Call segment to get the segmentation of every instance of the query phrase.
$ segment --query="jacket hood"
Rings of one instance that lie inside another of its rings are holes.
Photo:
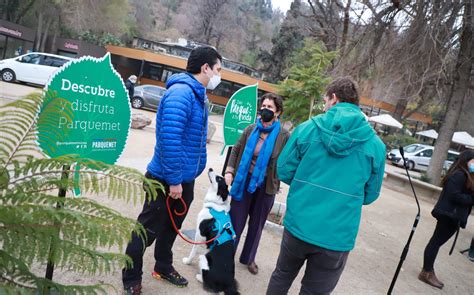
[[[359,107],[351,103],[338,103],[325,113],[312,118],[313,123],[319,128],[321,139],[327,151],[333,156],[342,157],[349,155],[352,149],[369,140],[375,135],[375,132],[366,120]]]
[[[175,84],[185,84],[189,86],[193,91],[200,102],[205,103],[206,99],[206,88],[191,75],[192,74],[186,73],[181,73],[179,74],[172,75],[167,81],[166,86],[167,90],[168,89]]]

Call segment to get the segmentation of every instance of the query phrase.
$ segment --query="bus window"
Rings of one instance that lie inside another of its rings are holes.
[[[159,81],[162,75],[163,70],[163,66],[161,65],[150,63],[146,62],[144,66],[143,75],[144,78],[147,78]]]
[[[223,81],[223,79],[220,84],[217,86],[218,87],[211,92],[216,95],[225,97],[229,97],[233,94],[232,87],[232,83],[227,81]]]
[[[161,82],[166,82],[170,76],[171,76],[175,74],[184,72],[185,71],[181,70],[174,68],[165,67],[163,71]]]
[[[232,88],[232,93],[234,93],[243,87],[244,87],[244,85],[236,83],[233,83],[232,86],[233,90]]]

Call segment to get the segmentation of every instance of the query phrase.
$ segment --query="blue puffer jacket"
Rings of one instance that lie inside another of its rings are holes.
[[[155,177],[165,181],[169,185],[175,185],[192,181],[200,175],[206,166],[206,147],[208,112],[206,104],[207,100],[205,87],[196,80],[191,74],[186,73],[182,73],[171,76],[166,83],[167,90],[164,95],[157,111],[156,122],[156,144],[153,158],[146,169]]]

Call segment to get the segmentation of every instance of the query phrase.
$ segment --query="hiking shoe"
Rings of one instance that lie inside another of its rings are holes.
[[[161,273],[154,271],[152,273],[152,277],[156,279],[161,279],[165,280],[174,285],[178,287],[185,287],[188,285],[188,281],[183,277],[176,271],[175,270],[169,273]]]
[[[124,294],[127,295],[139,295],[143,294],[141,290],[142,290],[142,285],[140,284],[127,288],[125,288],[125,290]]]
[[[436,276],[434,272],[435,271],[428,271],[422,270],[419,275],[418,278],[419,280],[428,284],[432,286],[437,288],[442,289],[444,285]]]

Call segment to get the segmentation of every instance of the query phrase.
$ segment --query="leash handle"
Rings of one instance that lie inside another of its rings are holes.
[[[222,234],[222,232],[217,235],[213,238],[207,241],[201,242],[196,242],[188,239],[184,236],[182,235],[180,231],[177,227],[174,220],[172,212],[170,208],[170,206],[169,202],[171,198],[168,196],[166,200],[167,209],[173,228],[182,239],[187,242],[194,245],[201,245],[210,243],[219,238]],[[183,206],[184,207],[182,212],[177,212],[175,208],[174,212],[177,216],[181,216],[187,213],[187,206],[182,197],[180,199]]]
[[[174,211],[175,215],[179,216],[183,216],[185,213],[186,215],[187,209],[188,211],[187,206],[185,202],[181,196],[179,199],[181,202],[183,206],[183,211],[181,212],[177,212],[176,209]],[[171,198],[169,197],[168,196],[167,205],[169,209],[168,200]]]

